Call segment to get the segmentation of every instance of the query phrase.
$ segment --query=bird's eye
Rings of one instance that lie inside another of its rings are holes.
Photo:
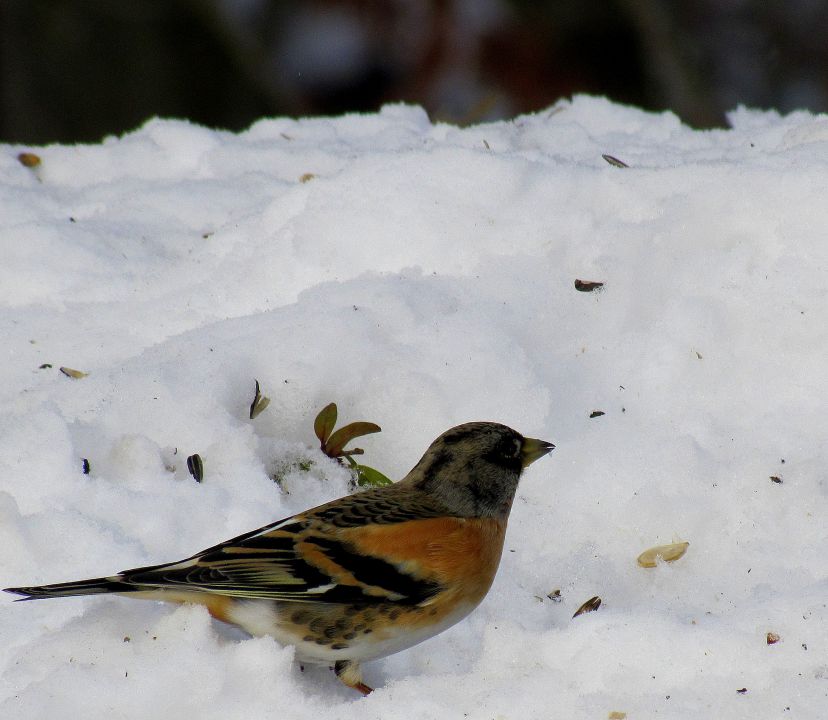
[[[523,443],[523,439],[519,437],[502,437],[498,441],[483,457],[494,464],[511,471],[519,473],[522,466],[521,453]]]
[[[499,451],[503,457],[511,459],[520,457],[522,446],[522,441],[517,438],[511,438],[500,443]]]

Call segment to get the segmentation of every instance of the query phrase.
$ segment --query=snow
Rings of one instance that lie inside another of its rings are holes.
[[[556,444],[557,450],[528,469],[519,489],[498,577],[487,599],[466,621],[413,649],[366,665],[366,680],[378,690],[366,699],[340,684],[326,668],[298,668],[292,650],[214,622],[203,609],[103,597],[11,604],[0,607],[0,717],[197,718],[606,718],[613,711],[632,717],[820,718],[828,705],[826,368],[828,317],[828,117],[737,109],[728,130],[693,131],[669,113],[650,114],[599,98],[577,97],[533,116],[463,129],[431,123],[419,107],[389,106],[376,115],[262,120],[238,135],[157,118],[133,133],[90,146],[4,147],[0,153],[0,326],[6,355],[0,405],[0,587],[79,579],[171,560],[348,492],[349,473],[317,451],[312,418],[327,402],[337,402],[342,420],[376,421],[383,432],[360,440],[365,463],[399,479],[441,431],[467,420],[496,420]],[[640,551],[673,541],[690,541],[685,557],[649,570],[635,564]],[[256,378],[272,403],[255,421],[247,418]],[[200,485],[188,474],[185,458],[198,452],[206,471]],[[16,158],[20,151],[37,152],[43,164],[27,169]],[[571,618],[583,602],[598,595],[599,611]],[[606,283],[594,292],[576,292],[575,279]],[[89,373],[77,380],[58,372],[61,365]],[[615,168],[600,157],[606,152],[631,167]]]

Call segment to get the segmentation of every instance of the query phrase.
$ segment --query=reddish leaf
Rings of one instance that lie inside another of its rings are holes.
[[[337,457],[342,455],[345,447],[351,440],[368,434],[380,432],[381,428],[376,424],[368,422],[355,422],[344,426],[332,434],[328,440],[324,445],[323,450],[329,457]]]
[[[314,424],[314,430],[317,437],[320,441],[323,451],[327,440],[331,434],[336,423],[337,417],[337,407],[335,403],[330,403],[321,410],[315,419]]]

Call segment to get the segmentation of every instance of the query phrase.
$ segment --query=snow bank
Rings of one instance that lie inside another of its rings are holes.
[[[441,431],[467,420],[495,420],[557,443],[556,452],[527,471],[515,505],[500,573],[487,600],[469,619],[433,640],[365,668],[377,692],[363,700],[321,668],[299,669],[290,650],[266,638],[252,639],[210,620],[203,609],[94,598],[3,605],[0,615],[0,717],[40,718],[57,713],[95,718],[449,718],[606,718],[613,710],[633,717],[822,718],[828,695],[826,428],[828,318],[828,118],[737,109],[729,131],[692,131],[668,113],[656,115],[582,96],[536,115],[463,129],[431,123],[421,109],[390,105],[374,116],[262,121],[237,136],[164,119],[96,146],[4,147],[0,153],[0,324],[6,355],[0,404],[0,587],[76,579],[174,559],[348,491],[348,474],[313,448],[312,418],[327,402],[337,401],[343,420],[377,421],[384,431],[361,441],[367,463],[398,479]],[[685,558],[647,571],[634,562],[642,549],[676,540],[691,542]],[[248,420],[254,377],[273,402],[261,416]],[[184,458],[197,451],[205,461],[204,483],[191,479]],[[579,605],[596,594],[604,601],[599,611],[571,619]],[[42,165],[26,169],[16,158],[23,149],[38,153]],[[595,292],[576,292],[575,279],[605,283]],[[75,380],[58,372],[61,365],[89,373]],[[601,156],[609,153],[630,167],[613,167]]]

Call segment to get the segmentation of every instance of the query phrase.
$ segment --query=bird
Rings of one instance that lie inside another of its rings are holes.
[[[71,582],[4,589],[24,600],[103,594],[204,605],[214,618],[239,627],[251,636],[272,636],[281,644],[295,646],[295,658],[301,663],[329,665],[344,684],[367,696],[373,689],[363,681],[361,663],[402,651],[441,632],[465,618],[487,595],[499,566],[508,519],[522,470],[555,448],[550,442],[526,437],[506,426],[495,422],[470,422],[448,429],[433,442],[413,469],[400,482],[348,495],[217,544],[180,561],[122,571],[116,575]]]

